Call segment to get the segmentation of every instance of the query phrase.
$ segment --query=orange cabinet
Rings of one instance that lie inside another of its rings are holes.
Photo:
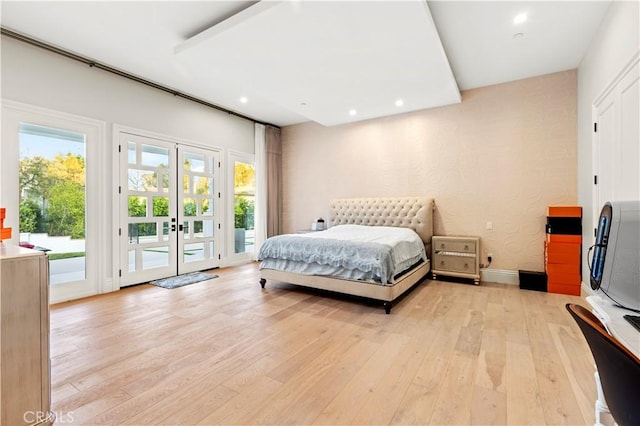
[[[547,292],[558,293],[574,295],[580,295],[581,277],[581,246],[582,242],[581,229],[581,206],[549,206],[547,211],[548,215],[547,222],[547,239],[545,243],[545,268],[547,275]]]

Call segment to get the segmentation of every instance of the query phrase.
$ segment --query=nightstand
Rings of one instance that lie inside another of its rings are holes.
[[[480,238],[471,236],[432,236],[432,276],[435,280],[439,274],[449,276],[473,279],[475,284],[479,286],[480,280],[480,269],[479,265],[480,251]]]

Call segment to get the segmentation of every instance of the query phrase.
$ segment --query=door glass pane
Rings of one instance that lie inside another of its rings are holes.
[[[163,222],[163,226],[162,241],[168,241],[169,239],[169,222]]]
[[[147,223],[130,223],[128,227],[129,233],[128,232],[129,240],[129,244],[137,244],[141,243],[154,242],[158,241],[157,224],[156,222],[149,222]]]
[[[198,176],[194,176],[194,182],[195,194],[200,195],[207,195],[211,194],[212,182],[212,178]]]
[[[199,221],[200,225],[200,230],[197,236],[200,237],[208,238],[209,237],[213,237],[214,233],[214,221],[212,220],[202,220],[204,221]],[[196,228],[196,224],[194,222],[194,233]]]
[[[183,181],[184,194],[190,194],[189,176],[184,174]]]
[[[202,216],[213,216],[214,213],[213,208],[213,200],[211,199],[202,199],[201,202],[200,207],[200,211]]]
[[[202,232],[203,225],[203,221],[199,220],[196,220],[192,223],[194,224],[193,227],[194,238],[201,238],[203,237]]]
[[[129,142],[128,145],[128,163],[131,164],[136,164],[137,161],[136,156],[136,144],[133,142]]]
[[[190,244],[185,244],[184,249],[184,263],[190,262],[199,261],[204,259],[204,243],[192,243]]]
[[[86,136],[80,133],[26,123],[19,123],[19,149],[20,153],[19,176],[20,203],[19,208],[19,225],[20,241],[22,245],[49,249],[50,269],[50,281],[52,285],[68,282],[84,280],[86,276],[85,246],[86,228],[86,197],[85,192],[86,170]]]
[[[169,191],[169,177],[168,173],[159,173],[161,181],[162,181],[162,192],[164,193],[168,193]]]
[[[169,217],[169,197],[153,197],[153,217]]]
[[[197,215],[195,199],[191,198],[184,198],[184,216],[195,216]]]
[[[129,217],[146,217],[147,198],[138,196],[128,196],[128,205]]]
[[[142,251],[142,268],[144,270],[169,266],[169,251],[168,247],[157,247],[153,248],[147,248]]]
[[[129,272],[134,272],[136,269],[136,250],[130,250],[128,251],[129,269],[128,267]]]
[[[141,152],[141,164],[145,166],[156,167],[168,167],[169,163],[169,150],[165,148],[157,146],[143,144]]]
[[[243,253],[253,250],[254,238],[254,216],[255,194],[255,169],[253,163],[234,161],[234,211],[235,233],[234,239],[235,249],[235,253]]]
[[[128,189],[131,191],[157,191],[157,174],[154,172],[146,170],[128,169]]]
[[[204,155],[190,152],[185,152],[184,157],[184,170],[192,172],[205,172],[205,159]]]

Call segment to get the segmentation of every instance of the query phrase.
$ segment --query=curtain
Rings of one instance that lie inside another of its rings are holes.
[[[266,183],[267,199],[266,203],[267,212],[266,216],[267,232],[267,237],[281,234],[281,226],[280,222],[282,215],[282,156],[281,131],[278,127],[267,126],[265,134],[266,156],[266,172],[267,170]]]
[[[261,247],[267,236],[267,199],[268,195],[267,188],[267,170],[265,134],[265,125],[257,123],[255,123],[255,167],[256,189],[254,212],[254,230],[255,234],[254,247],[254,257],[256,258]]]

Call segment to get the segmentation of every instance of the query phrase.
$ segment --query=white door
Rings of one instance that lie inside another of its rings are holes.
[[[177,230],[176,163],[176,153],[175,144],[136,135],[121,133],[119,146],[120,156],[120,225],[119,229],[120,245],[120,268],[121,286],[144,282],[160,278],[176,275],[177,250],[176,237]]]
[[[612,201],[636,200],[640,198],[640,70],[637,56],[622,74],[620,78],[613,82],[594,104],[594,119],[596,127],[594,135],[594,173],[597,177],[597,184],[594,191],[594,220],[598,219],[601,209],[605,202]]]
[[[594,218],[598,218],[602,207],[606,201],[614,200],[614,170],[616,169],[615,140],[615,118],[616,106],[614,102],[614,94],[612,93],[606,97],[598,107],[596,111],[595,134],[594,171],[594,182],[596,190],[596,196],[594,202]]]
[[[219,248],[217,244],[218,210],[215,204],[219,199],[218,187],[219,163],[217,159],[217,152],[181,146],[175,143],[148,137],[121,132],[119,140],[120,162],[119,192],[120,196],[120,269],[120,287],[193,271],[219,267]]]
[[[220,224],[218,219],[220,210],[219,173],[220,164],[218,152],[198,148],[183,146],[178,146],[178,182],[182,183],[178,196],[178,248],[178,274],[213,268],[219,266],[220,256],[219,244]]]

